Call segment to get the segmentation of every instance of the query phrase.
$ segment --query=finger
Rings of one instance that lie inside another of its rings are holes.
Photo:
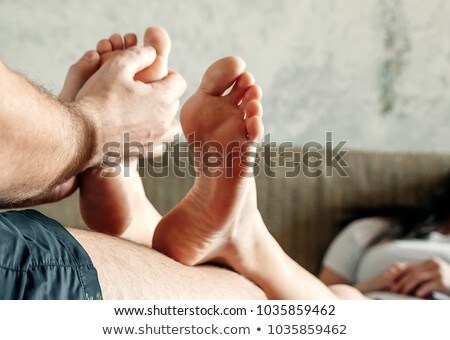
[[[405,262],[397,262],[391,267],[393,267],[400,270],[405,270],[409,267],[409,263]]]
[[[399,279],[402,275],[404,273],[404,269],[400,266],[396,265],[393,265],[388,271],[386,277],[391,283],[393,283]]]
[[[187,86],[185,79],[178,73],[170,69],[168,76],[161,80],[156,82],[152,83],[153,86],[160,89],[161,91],[165,91],[168,99],[171,101],[178,101],[183,94],[186,90]]]
[[[133,79],[136,73],[152,65],[155,60],[156,56],[156,52],[154,48],[149,46],[141,47],[134,46],[126,50],[122,53],[105,64],[115,69],[117,73],[122,73],[125,77]]]
[[[434,291],[439,289],[439,285],[437,281],[433,280],[431,280],[424,283],[416,290],[415,294],[417,297],[424,298],[428,296]]]
[[[427,270],[427,266],[424,260],[423,262],[411,263],[410,262],[402,272],[400,276],[399,274],[396,279],[397,283],[400,284],[401,280],[405,280],[408,276],[415,275],[419,272],[423,272],[421,271]]]
[[[436,263],[435,259],[430,259],[424,261],[418,262],[414,264],[410,267],[412,269],[410,270],[415,270],[420,271],[434,269],[432,268],[436,267]]]
[[[393,289],[398,292],[405,294],[407,294],[414,290],[416,287],[433,276],[432,272],[426,271],[422,271],[420,272],[414,272],[404,276],[402,278],[398,283],[394,285]]]
[[[94,50],[85,53],[81,59],[71,66],[66,77],[63,87],[59,96],[59,100],[65,102],[69,102],[74,100],[79,91],[84,85],[89,78],[97,71],[100,65],[100,57],[98,52]]]
[[[424,272],[417,273],[414,277],[412,277],[410,281],[406,282],[401,292],[405,294],[408,294],[415,290],[418,286],[427,281],[433,277],[433,274],[428,271],[424,271]]]

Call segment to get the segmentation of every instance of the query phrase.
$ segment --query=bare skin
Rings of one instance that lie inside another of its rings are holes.
[[[156,57],[152,65],[134,75],[134,79],[145,83],[149,83],[163,79],[168,75],[168,59],[171,48],[171,42],[170,37],[166,30],[161,27],[149,27],[144,34],[144,46],[152,46],[156,51]],[[126,49],[138,45],[138,39],[136,35],[130,32],[123,37],[119,34],[114,34],[108,39],[101,40],[97,45],[97,50],[101,57],[101,64],[103,64],[121,53]]]
[[[103,168],[97,167],[89,169],[80,175],[80,210],[83,218],[89,228],[99,232],[121,237],[151,247],[154,230],[161,216],[147,199],[137,169],[137,162],[134,158],[127,166],[123,161],[120,165],[120,175],[113,177],[106,177]],[[146,30],[144,37],[145,46],[151,45],[155,50],[157,55],[153,64],[136,75],[135,79],[148,83],[160,80],[168,75],[168,58],[171,44],[170,37],[163,28],[151,27]],[[125,49],[134,47],[139,43],[135,34],[128,34],[123,37],[118,34],[114,34],[108,39],[101,40],[97,45],[97,51],[100,56],[100,64],[104,64],[120,55]],[[178,122],[174,121],[174,127],[171,131],[173,136],[178,133]],[[113,199],[104,199],[106,196]],[[125,172],[126,166],[130,168]]]
[[[26,202],[21,206],[53,201],[66,196],[76,188],[76,183],[72,177],[87,168],[102,163],[102,146],[108,141],[122,141],[124,132],[130,132],[132,140],[137,141],[145,145],[150,142],[159,143],[173,138],[172,128],[178,124],[173,119],[179,107],[179,98],[186,88],[185,80],[173,70],[163,80],[149,84],[133,80],[136,74],[153,64],[157,57],[154,48],[133,46],[125,51],[111,62],[107,62],[93,75],[87,81],[78,94],[75,102],[67,104],[62,93],[60,102],[41,89],[33,85],[23,77],[11,71],[0,62],[0,75],[2,79],[0,87],[0,124],[3,143],[0,146],[4,165],[0,180],[0,206],[7,207],[14,203]],[[100,63],[98,54],[89,53],[85,56],[86,62]],[[72,68],[79,67],[77,62]],[[57,185],[68,182],[61,187]]]
[[[213,266],[204,266],[193,268],[182,265],[151,249],[126,240],[99,233],[69,228],[69,232],[73,235],[88,253],[97,270],[104,299],[266,299],[264,293],[251,282],[239,275],[226,269]],[[140,178],[132,173],[130,178],[121,178],[125,183],[114,182],[129,190],[123,191],[123,195],[111,196],[118,207],[123,201],[128,199],[136,201],[132,211],[134,221],[130,229],[133,230],[138,222],[148,225],[149,202],[145,197]],[[68,101],[73,100],[88,77],[98,70],[98,64],[81,59],[75,64],[77,67],[70,70],[62,92]],[[97,200],[105,200],[105,196],[98,196]],[[89,53],[98,53],[94,51]]]
[[[251,174],[254,168],[240,161],[246,160],[245,154],[234,160],[230,172],[225,162],[213,169],[202,162],[204,148],[196,160],[198,177],[193,187],[184,199],[159,222],[154,234],[153,245],[155,249],[184,264],[192,266],[208,262],[213,262],[225,264],[260,286],[270,299],[315,299],[364,298],[357,290],[348,286],[337,286],[329,288],[291,259],[284,252],[268,231],[257,208],[254,177],[242,177],[243,173]],[[263,134],[262,111],[253,77],[245,71],[245,64],[240,58],[230,57],[217,61],[206,71],[199,89],[181,109],[181,124],[190,144],[197,142],[201,146],[216,140],[223,148],[219,158],[226,159],[225,146],[232,142],[237,142],[243,152],[250,150],[249,142],[257,142]],[[208,176],[212,169],[220,174],[215,177]],[[225,91],[233,85],[229,95],[224,95]]]
[[[403,272],[406,268],[406,263],[397,263],[386,269],[383,273],[382,273],[366,281],[355,284],[350,282],[340,275],[332,270],[327,268],[322,268],[319,275],[319,279],[327,285],[340,284],[352,285],[362,293],[366,293],[375,291],[390,290],[390,287],[394,285],[398,277],[400,277]]]
[[[251,173],[252,168],[241,164],[241,157],[232,161],[233,167],[231,174],[219,166],[215,168],[198,166],[199,176],[196,183],[186,198],[159,222],[153,240],[156,249],[184,264],[191,266],[209,262],[223,263],[260,286],[269,298],[280,299],[312,299],[363,298],[353,287],[339,285],[327,287],[287,256],[267,230],[256,207],[256,191],[253,177],[242,177],[241,173]],[[238,58],[231,57],[219,61],[212,65],[205,74],[201,87],[187,103],[183,109],[181,117],[184,131],[191,143],[198,141],[205,143],[213,140],[223,145],[236,141],[241,142],[240,150],[245,151],[250,147],[246,142],[258,141],[263,132],[261,117],[262,111],[259,101],[261,93],[250,73],[244,72],[245,64]],[[100,268],[111,263],[106,260],[96,259],[95,250],[89,250],[90,242],[83,243],[83,236],[76,235]],[[140,219],[139,204],[132,210],[133,218],[133,226],[129,225],[129,229],[148,222],[145,218]],[[146,196],[136,194],[137,185],[128,185],[129,190],[124,190],[124,194],[139,200]],[[125,197],[121,196],[108,196],[108,201],[115,202],[120,205]],[[220,176],[213,178],[207,177],[211,170],[219,171]],[[226,96],[222,95],[234,82],[233,90]],[[103,280],[108,281],[108,275],[114,269],[109,267]],[[120,282],[114,289],[125,292]],[[108,258],[112,263],[117,260]],[[139,181],[137,175],[134,180]],[[98,197],[99,201],[105,197]]]
[[[149,299],[266,299],[264,293],[255,285],[243,277],[229,270],[212,266],[187,267],[147,247],[122,239],[99,233],[74,229],[68,229],[88,253],[98,273],[99,281],[104,299]]]
[[[429,258],[431,259],[416,262],[416,261],[396,263],[389,267],[380,274],[364,282],[353,284],[354,287],[363,293],[378,291],[388,291],[398,294],[410,295],[420,298],[432,298],[432,292],[436,291],[448,295],[450,294],[450,264],[439,258]],[[327,268],[322,268],[319,278],[326,284],[338,284],[342,283],[349,284],[342,276]]]
[[[237,240],[249,241],[262,221],[256,206],[256,189],[254,179],[250,177],[244,178],[244,174],[248,169],[240,165],[241,157],[234,158],[232,167],[228,167],[226,157],[232,150],[222,150],[222,166],[216,169],[201,164],[203,155],[199,154],[196,160],[198,177],[193,187],[182,201],[160,221],[154,236],[154,248],[187,265],[194,265],[211,261],[224,262],[234,268],[247,257],[241,250],[241,246],[235,247]],[[244,71],[246,65],[238,58],[231,57],[218,61],[207,70],[200,88],[186,103],[182,108],[181,117],[183,131],[189,143],[199,142],[199,148],[213,141],[226,148],[229,143],[236,142],[238,153],[245,143],[257,143],[264,132],[261,119],[262,111],[260,103],[261,91],[250,73]],[[222,95],[235,81],[236,83],[228,95]],[[180,227],[180,222],[184,223],[186,227]],[[221,175],[216,177],[211,172]],[[234,260],[230,255],[236,256]],[[196,224],[195,228],[189,227]]]

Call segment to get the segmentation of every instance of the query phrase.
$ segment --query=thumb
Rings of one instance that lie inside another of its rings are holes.
[[[134,78],[135,74],[152,65],[156,58],[156,52],[154,48],[150,46],[146,46],[142,47],[135,46],[126,50],[121,54],[115,58],[111,59],[111,61],[107,64],[111,67],[115,68],[115,71],[121,73],[128,78]]]

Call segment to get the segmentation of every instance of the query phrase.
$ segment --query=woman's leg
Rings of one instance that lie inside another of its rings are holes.
[[[195,265],[212,262],[225,264],[257,284],[272,299],[319,299],[364,298],[350,288],[337,287],[329,288],[290,258],[269,233],[258,210],[256,200],[256,189],[251,160],[251,153],[255,151],[255,145],[263,135],[261,96],[261,92],[252,75],[245,71],[245,63],[238,57],[229,57],[216,62],[206,71],[199,89],[183,106],[180,117],[184,133],[194,152],[197,176],[194,186],[182,201],[159,222],[153,238],[153,248],[187,265]],[[214,157],[213,161],[207,157]]]

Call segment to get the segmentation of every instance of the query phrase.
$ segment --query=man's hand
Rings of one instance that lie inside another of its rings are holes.
[[[32,84],[23,77],[9,70],[0,62],[0,133],[2,140],[0,151],[2,155],[0,181],[0,205],[9,206],[29,202],[48,202],[47,197],[64,197],[71,193],[72,189],[59,191],[69,186],[56,187],[89,167],[100,164],[102,160],[102,146],[109,141],[122,142],[124,133],[129,133],[131,140],[145,145],[150,142],[157,144],[171,140],[179,130],[179,124],[174,118],[179,105],[179,99],[186,87],[184,79],[172,70],[165,79],[149,84],[144,84],[133,79],[136,73],[152,64],[155,59],[155,51],[150,47],[133,47],[104,65],[86,84],[74,103],[68,103],[70,98],[59,102],[41,88]],[[48,191],[54,187],[58,195]],[[80,84],[84,84],[84,80],[80,78]]]
[[[391,291],[397,293],[413,295],[423,298],[430,296],[433,291],[438,291],[445,294],[450,295],[450,265],[441,259],[437,258],[433,258],[428,260],[416,263],[410,263],[403,273],[398,278],[393,286],[392,285]]]
[[[130,133],[131,141],[140,143],[145,147],[149,143],[158,144],[171,141],[180,130],[178,121],[174,119],[179,107],[179,99],[186,89],[186,84],[183,78],[176,72],[170,71],[168,76],[162,80],[147,84],[134,80],[135,74],[151,65],[156,57],[155,49],[148,47],[133,47],[126,50],[120,55],[105,63],[96,74],[90,78],[78,94],[73,106],[75,110],[82,113],[94,133],[94,141],[91,156],[85,168],[100,164],[102,159],[102,148],[105,143],[113,141],[119,142],[123,140],[124,133]]]

